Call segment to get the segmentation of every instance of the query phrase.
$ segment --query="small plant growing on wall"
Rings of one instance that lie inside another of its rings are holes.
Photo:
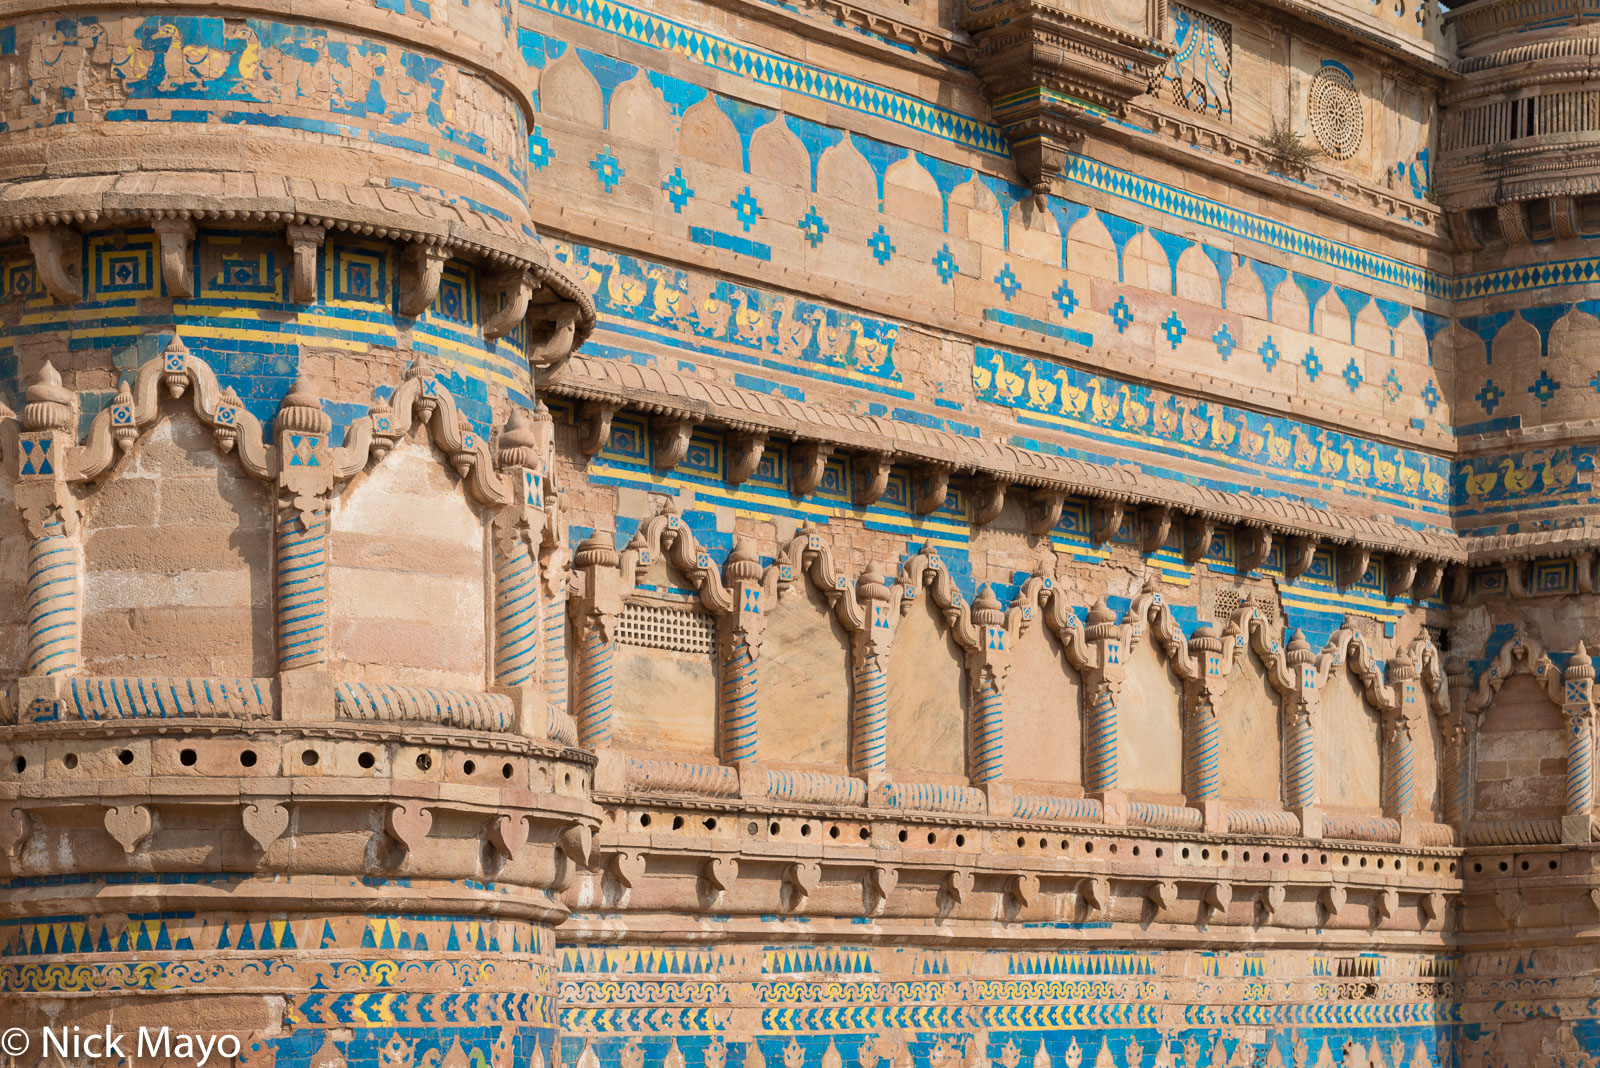
[[[1308,165],[1323,154],[1321,150],[1307,143],[1292,130],[1288,122],[1271,115],[1268,133],[1255,135],[1254,139],[1271,158],[1281,166],[1291,176],[1303,179]]]

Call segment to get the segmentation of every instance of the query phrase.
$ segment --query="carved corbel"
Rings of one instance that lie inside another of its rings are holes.
[[[1170,910],[1177,901],[1178,889],[1176,882],[1171,880],[1166,880],[1151,884],[1146,893],[1146,898],[1153,906],[1156,918],[1159,918]]]
[[[1527,570],[1527,561],[1521,560],[1508,560],[1505,564],[1505,570],[1508,593],[1514,600],[1528,597]]]
[[[1420,565],[1412,585],[1411,592],[1414,599],[1419,602],[1430,598],[1439,590],[1444,572],[1444,565],[1438,561],[1426,561]],[[1580,567],[1580,592],[1592,592],[1592,588],[1587,591],[1582,590],[1582,572]]]
[[[1109,880],[1102,876],[1082,879],[1078,885],[1078,896],[1086,911],[1086,918],[1106,914],[1109,909],[1111,898]]]
[[[1262,887],[1258,897],[1262,910],[1268,922],[1280,911],[1286,898],[1286,891],[1284,885],[1277,883],[1273,883]]]
[[[1521,201],[1507,200],[1496,205],[1496,214],[1502,237],[1508,247],[1524,247],[1531,244],[1531,237],[1525,212]]]
[[[663,417],[654,421],[652,427],[652,465],[656,470],[670,471],[683,461],[687,453],[695,425],[693,419]]]
[[[0,856],[15,857],[32,832],[32,820],[24,809],[13,805],[0,806]]]
[[[602,401],[586,401],[581,404],[579,412],[579,450],[587,457],[593,458],[609,440],[613,418],[619,407],[615,404]]]
[[[171,298],[188,299],[194,297],[192,248],[196,230],[194,222],[189,219],[164,218],[153,221],[152,227],[159,240],[161,271],[167,295]]]
[[[1318,539],[1308,536],[1292,536],[1286,541],[1284,557],[1284,567],[1286,580],[1292,582],[1308,572],[1313,565],[1318,546]]]
[[[792,496],[803,498],[813,493],[821,483],[826,469],[826,465],[833,452],[833,445],[815,441],[797,441],[789,448],[790,490]]]
[[[1569,194],[1550,197],[1548,201],[1551,226],[1557,240],[1571,240],[1581,236],[1580,216],[1577,207],[1577,198]]]
[[[952,871],[947,874],[943,884],[943,890],[952,903],[959,905],[964,902],[972,890],[974,881],[972,872],[964,869]]]
[[[154,826],[150,807],[135,804],[123,806],[109,807],[105,810],[103,823],[106,830],[119,844],[129,856],[134,853],[150,834]]]
[[[526,846],[528,839],[528,828],[526,818],[518,814],[500,813],[491,818],[487,826],[486,836],[491,845],[499,855],[507,861],[514,862],[522,849]]]
[[[1415,557],[1390,557],[1387,572],[1387,593],[1390,600],[1401,599],[1411,592],[1420,562]]]
[[[1575,562],[1576,583],[1579,593],[1590,594],[1595,592],[1595,552],[1591,550],[1584,550],[1577,555]]]
[[[979,478],[972,483],[971,519],[974,525],[983,526],[993,522],[999,515],[1005,503],[1007,483],[995,478]]]
[[[858,455],[855,460],[854,501],[858,507],[869,507],[879,501],[885,493],[892,465],[891,454],[874,452]]]
[[[1379,918],[1379,922],[1392,918],[1398,911],[1399,901],[1399,895],[1397,890],[1391,887],[1380,891],[1375,897],[1373,905],[1374,911]]]
[[[769,436],[763,432],[734,431],[729,434],[727,440],[727,458],[725,470],[725,481],[734,486],[741,485],[752,476],[759,467]]]
[[[552,367],[566,360],[572,354],[579,315],[579,307],[569,301],[552,304],[543,303],[536,305],[537,313],[533,319],[533,324],[545,324],[542,329],[529,328],[527,358],[530,365],[542,368]]]
[[[1062,491],[1044,489],[1035,489],[1030,493],[1027,513],[1029,533],[1038,536],[1046,535],[1056,527],[1062,513],[1066,496]]]
[[[1453,244],[1457,251],[1470,252],[1480,250],[1483,246],[1483,240],[1472,220],[1470,212],[1458,210],[1445,212],[1446,226]]]
[[[413,319],[420,316],[436,301],[444,267],[450,257],[448,251],[436,245],[414,243],[406,248],[401,260],[400,285],[398,307],[399,315]]]
[[[1203,897],[1203,903],[1214,915],[1225,916],[1232,902],[1233,892],[1231,884],[1227,882],[1219,881],[1210,883],[1205,886]]]
[[[637,851],[620,851],[612,856],[610,866],[611,872],[617,884],[625,889],[637,887],[642,881],[645,870],[645,857]]]
[[[1361,581],[1369,569],[1371,561],[1371,548],[1363,546],[1351,546],[1339,554],[1337,583],[1342,589]]]
[[[885,906],[888,898],[894,891],[898,883],[898,871],[893,867],[878,865],[868,870],[867,887],[869,898],[869,912],[875,914],[881,911]]]
[[[1108,542],[1117,535],[1122,525],[1126,504],[1121,501],[1095,501],[1090,508],[1090,535],[1093,542],[1098,545]]]
[[[913,511],[919,515],[928,515],[938,510],[944,506],[948,498],[951,471],[947,465],[936,463],[929,463],[921,467],[914,482],[913,493]]]
[[[270,801],[258,801],[245,804],[242,813],[242,827],[263,853],[286,831],[289,821],[289,812],[286,804]]]
[[[814,893],[820,884],[820,864],[815,861],[801,861],[790,864],[786,870],[785,880],[793,896],[793,908],[797,909],[803,906],[804,902]]]
[[[417,851],[428,836],[433,820],[432,811],[420,803],[392,803],[386,811],[385,828],[390,837],[394,839],[405,853],[411,854]]]
[[[1240,555],[1239,569],[1247,574],[1264,566],[1269,558],[1273,542],[1273,534],[1271,530],[1260,527],[1247,529]]]
[[[1465,603],[1470,589],[1471,568],[1465,563],[1449,565],[1447,577],[1447,590],[1446,597],[1447,603],[1453,606],[1459,606]]]
[[[1347,891],[1342,885],[1331,885],[1323,888],[1319,893],[1319,904],[1326,914],[1326,922],[1332,922],[1337,916],[1347,901]]]
[[[1038,876],[1032,873],[1020,873],[1011,877],[1008,883],[1008,894],[1020,908],[1026,908],[1032,905],[1037,898],[1040,885]]]
[[[1201,560],[1207,553],[1218,524],[1214,518],[1203,516],[1193,516],[1185,526],[1183,544],[1183,557],[1186,563],[1193,564]]]
[[[76,246],[75,233],[66,227],[53,226],[27,230],[26,234],[35,266],[46,289],[55,301],[66,304],[76,303],[81,297],[81,280],[75,267],[68,263],[69,237]]]
[[[1430,923],[1439,922],[1445,914],[1447,907],[1447,899],[1443,892],[1433,891],[1421,896],[1420,903],[1423,914]]]
[[[700,877],[706,885],[710,896],[714,898],[730,889],[738,875],[738,860],[733,857],[709,857],[702,863],[700,870]]]
[[[291,224],[286,229],[286,237],[291,247],[292,259],[290,296],[295,304],[311,304],[316,302],[318,293],[317,278],[318,252],[324,243],[327,231],[324,227],[317,225]]]
[[[1493,902],[1497,914],[1503,926],[1509,929],[1514,927],[1521,904],[1521,894],[1517,889],[1500,889],[1494,893]]]
[[[557,851],[571,864],[576,867],[588,866],[593,844],[593,829],[585,824],[573,823],[566,826],[558,836],[556,842]]]
[[[1142,547],[1145,554],[1154,554],[1164,547],[1170,534],[1173,512],[1171,506],[1163,505],[1149,512],[1144,524]]]
[[[538,284],[528,270],[520,269],[499,275],[489,280],[485,287],[486,292],[502,292],[505,299],[503,306],[487,318],[482,325],[482,333],[485,340],[494,341],[509,334],[525,318],[534,289]]]

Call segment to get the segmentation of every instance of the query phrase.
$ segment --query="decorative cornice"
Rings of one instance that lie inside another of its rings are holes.
[[[1034,189],[1041,202],[1050,189],[1050,179],[1062,170],[1068,153],[1080,144],[1085,133],[1111,116],[1122,116],[1129,102],[1148,91],[1170,57],[1170,49],[1157,40],[1099,23],[1049,0],[1002,0],[996,4],[967,0],[962,21],[978,48],[976,68],[987,90],[995,119],[1007,137],[1022,181]]]

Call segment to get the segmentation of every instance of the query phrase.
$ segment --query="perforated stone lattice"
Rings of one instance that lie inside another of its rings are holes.
[[[1214,623],[1225,624],[1231,620],[1243,604],[1240,591],[1232,588],[1218,588],[1212,594],[1212,619]],[[1254,603],[1268,621],[1275,624],[1277,620],[1277,606],[1269,601],[1257,600]]]
[[[630,603],[626,606],[618,625],[616,639],[621,644],[692,654],[711,654],[716,648],[716,629],[712,619],[707,613],[658,605]]]
[[[1351,158],[1360,147],[1364,128],[1360,96],[1349,74],[1337,66],[1327,66],[1320,69],[1311,82],[1308,106],[1310,126],[1321,149],[1332,158],[1342,160]]]

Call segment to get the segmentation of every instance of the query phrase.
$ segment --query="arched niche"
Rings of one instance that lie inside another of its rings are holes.
[[[600,128],[603,120],[603,100],[599,84],[584,66],[574,50],[569,50],[568,54],[545,69],[539,78],[539,108],[541,116],[552,116],[583,124],[590,128]]]
[[[962,775],[966,770],[965,724],[970,701],[963,654],[929,594],[922,594],[898,624],[886,674],[887,694],[887,763],[890,770],[925,774]]]
[[[486,685],[490,655],[486,569],[486,515],[467,496],[442,454],[423,437],[406,439],[335,498],[330,516],[330,613],[333,658],[349,676],[367,681],[479,690]]]
[[[1235,668],[1227,689],[1217,705],[1219,731],[1218,764],[1219,793],[1222,797],[1280,804],[1282,800],[1282,734],[1281,697],[1270,681],[1266,669],[1253,650],[1236,659]]]
[[[1165,658],[1149,635],[1135,645],[1127,658],[1125,680],[1118,703],[1118,783],[1121,789],[1146,794],[1181,795],[1183,788],[1183,767],[1182,684],[1169,669]]]
[[[642,72],[616,88],[612,96],[609,113],[609,130],[617,137],[643,143],[656,143],[664,136],[669,136],[673,126],[671,111],[660,93]]]
[[[784,121],[779,120],[767,123],[755,131],[750,141],[750,174],[794,186],[809,176],[810,160],[806,149]]]
[[[1442,822],[1444,805],[1442,794],[1444,747],[1443,737],[1437,716],[1428,709],[1413,730],[1413,811],[1425,818]]]
[[[760,757],[767,762],[849,765],[851,702],[851,646],[849,636],[830,610],[827,599],[808,582],[801,582],[766,612],[759,671],[758,732]]]
[[[1316,765],[1316,788],[1319,802],[1330,807],[1379,810],[1382,803],[1382,742],[1380,713],[1365,700],[1360,679],[1345,668],[1336,666],[1325,683],[1320,707],[1313,715],[1313,740]]]
[[[1182,252],[1177,265],[1176,279],[1178,296],[1206,308],[1221,308],[1223,285],[1215,263],[1198,242]]]
[[[1047,784],[1082,784],[1082,683],[1078,673],[1065,659],[1058,639],[1047,627],[1035,624],[1017,641],[1004,691],[1006,703],[1005,774],[1008,779]]]
[[[1566,778],[1566,735],[1561,711],[1533,676],[1521,673],[1508,677],[1479,719],[1476,736],[1474,817],[1484,820],[1554,818],[1564,813]]]
[[[718,693],[716,618],[702,609],[689,580],[658,554],[648,566],[640,568],[616,630],[613,660],[612,744],[625,748],[697,755],[714,759],[717,754],[716,728]]]
[[[266,485],[243,473],[235,459],[221,454],[212,435],[189,413],[163,418],[141,435],[109,479],[88,494],[82,532],[85,569],[82,662],[86,674],[263,677],[274,671],[271,493]]]
[[[737,162],[742,161],[743,149],[738,133],[733,124],[710,95],[684,112],[681,126],[680,145],[684,156],[710,165],[715,168],[730,168]]]

